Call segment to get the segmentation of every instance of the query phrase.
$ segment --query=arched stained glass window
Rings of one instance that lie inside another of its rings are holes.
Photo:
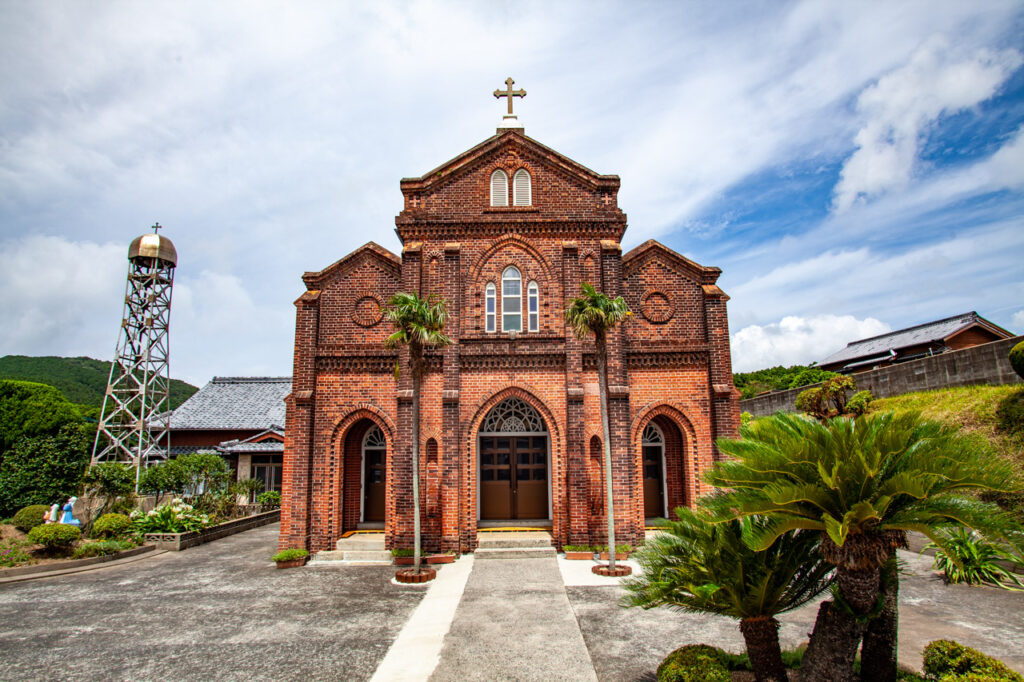
[[[519,270],[513,266],[508,266],[502,273],[502,332],[514,331],[518,332],[522,330],[522,278]]]
[[[490,282],[485,286],[485,328],[486,332],[494,332],[496,329],[496,288],[494,284]]]
[[[528,294],[527,298],[528,302],[528,330],[531,332],[537,332],[539,329],[539,287],[535,281],[531,281],[528,286]]]
[[[518,397],[511,397],[496,405],[486,416],[480,428],[480,433],[546,433],[547,429],[542,418],[536,409]]]

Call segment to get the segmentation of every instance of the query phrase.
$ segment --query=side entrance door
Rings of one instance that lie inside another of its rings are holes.
[[[480,476],[481,518],[486,520],[497,519],[544,519],[548,517],[547,479],[548,475],[547,456],[547,436],[481,436],[480,441]]]

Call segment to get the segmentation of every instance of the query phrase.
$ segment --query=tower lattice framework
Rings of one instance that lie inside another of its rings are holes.
[[[169,329],[173,279],[178,256],[170,240],[155,232],[161,227],[156,223],[153,233],[137,237],[129,248],[129,260],[123,316],[93,451],[92,464],[107,461],[131,462],[136,467],[136,483],[142,469],[152,461],[166,459],[169,452],[168,432],[170,425]]]

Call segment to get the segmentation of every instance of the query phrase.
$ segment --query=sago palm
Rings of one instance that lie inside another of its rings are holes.
[[[412,474],[414,521],[414,564],[416,574],[421,572],[421,543],[419,461],[420,412],[420,392],[422,379],[426,369],[425,349],[450,345],[453,341],[443,333],[447,318],[446,302],[431,295],[424,299],[413,293],[398,292],[388,300],[385,316],[397,330],[385,340],[385,345],[390,348],[406,346],[409,351],[409,363],[412,385]],[[395,380],[399,379],[400,363],[396,361],[395,370]]]
[[[765,550],[755,551],[745,544],[743,537],[765,525],[764,517],[746,517],[718,523],[702,508],[696,511],[681,507],[675,510],[679,520],[665,523],[664,532],[648,540],[635,556],[643,569],[641,575],[625,582],[628,593],[624,600],[625,605],[647,608],[666,606],[692,612],[721,614],[737,619],[756,678],[760,681],[788,679],[781,655],[776,616],[805,604],[829,586],[832,566],[824,562],[818,550],[819,534],[807,531],[795,531],[782,534]]]
[[[613,299],[595,289],[593,285],[585,282],[581,285],[582,296],[571,299],[564,315],[566,322],[578,338],[584,339],[594,334],[600,393],[600,405],[603,434],[604,456],[604,468],[606,484],[606,503],[608,530],[609,565],[613,570],[616,564],[612,469],[609,419],[608,411],[607,354],[607,336],[609,331],[632,314],[622,296]]]
[[[938,530],[959,523],[1000,537],[1006,527],[1004,515],[994,506],[962,495],[977,490],[1013,491],[1014,471],[1001,459],[982,456],[965,445],[952,429],[921,419],[917,413],[884,413],[855,419],[837,418],[821,423],[807,418],[781,414],[741,427],[741,440],[718,440],[719,450],[734,459],[718,463],[705,477],[710,483],[730,491],[711,502],[719,515],[768,517],[768,524],[749,527],[745,541],[754,549],[768,548],[781,534],[800,529],[820,532],[823,557],[837,567],[834,601],[823,604],[802,668],[804,680],[849,680],[856,650],[866,623],[876,611],[880,593],[880,569],[899,546],[905,546],[907,531],[919,531],[941,546],[946,538]]]

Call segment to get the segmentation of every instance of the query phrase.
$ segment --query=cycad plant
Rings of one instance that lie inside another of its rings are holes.
[[[615,540],[613,492],[610,433],[608,409],[607,354],[607,338],[609,331],[632,314],[622,296],[612,299],[602,292],[598,292],[591,284],[584,282],[581,286],[582,296],[571,299],[564,313],[565,320],[577,337],[582,339],[594,334],[600,395],[600,407],[603,433],[604,463],[608,533],[608,547],[617,547]],[[609,565],[613,571],[616,565],[616,556],[613,550],[609,555]]]
[[[422,379],[426,371],[425,349],[450,345],[453,341],[443,332],[447,317],[446,301],[436,298],[432,295],[424,299],[413,293],[398,292],[388,300],[385,316],[397,330],[385,340],[385,345],[390,348],[406,346],[409,351],[409,363],[412,385],[412,476],[414,523],[414,567],[417,574],[421,572],[421,533],[419,463],[420,419],[420,396]],[[400,363],[396,361],[395,376],[396,382],[400,375]]]
[[[803,605],[829,587],[832,566],[823,560],[818,550],[819,534],[807,531],[794,531],[782,534],[766,549],[754,552],[742,539],[764,527],[766,519],[752,516],[717,523],[704,509],[677,508],[675,512],[679,520],[664,523],[664,532],[648,540],[635,556],[643,569],[640,575],[625,582],[627,593],[623,604],[648,608],[666,606],[689,612],[714,613],[738,619],[755,676],[759,682],[787,680],[778,637],[779,624],[775,616]]]
[[[743,426],[740,440],[718,440],[718,448],[732,460],[720,462],[706,475],[709,482],[729,491],[713,500],[716,513],[736,517],[765,516],[767,523],[751,527],[745,539],[753,549],[768,549],[781,535],[799,529],[819,532],[823,558],[836,567],[835,598],[822,604],[802,669],[803,680],[851,680],[855,654],[868,621],[880,610],[880,570],[897,547],[905,546],[907,531],[920,531],[941,547],[947,538],[938,530],[959,523],[1000,538],[1008,521],[996,506],[967,497],[963,493],[980,490],[1006,491],[1015,489],[1013,470],[1000,459],[982,456],[964,445],[952,429],[921,419],[917,413],[883,413],[853,419],[835,418],[822,423],[803,417],[781,414]]]

